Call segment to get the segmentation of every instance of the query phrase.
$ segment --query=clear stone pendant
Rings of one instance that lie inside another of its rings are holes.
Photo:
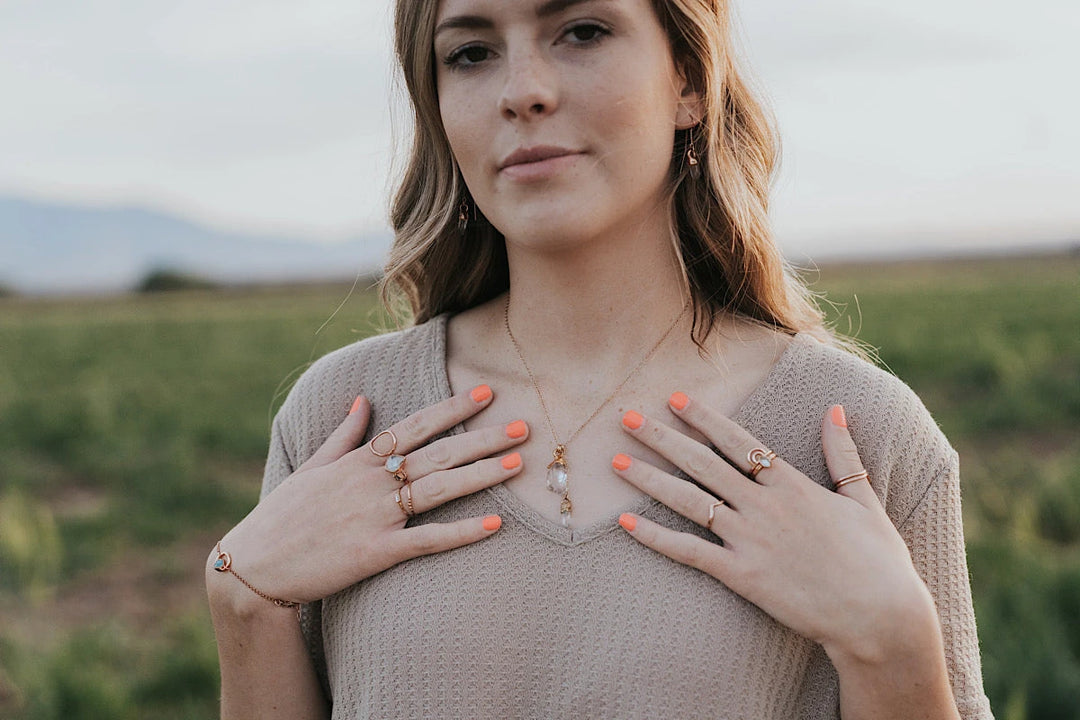
[[[565,451],[565,447],[561,444],[556,446],[553,452],[553,460],[547,467],[547,487],[549,491],[561,495],[566,495],[568,484],[568,467],[564,457]]]
[[[572,507],[571,502],[568,496],[564,495],[560,505],[560,517],[563,527],[569,527],[571,516]]]

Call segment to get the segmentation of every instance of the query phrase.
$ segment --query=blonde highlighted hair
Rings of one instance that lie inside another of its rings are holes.
[[[770,120],[739,72],[733,55],[728,4],[721,0],[651,0],[655,13],[668,37],[674,60],[701,95],[703,115],[696,127],[676,132],[670,176],[671,231],[694,310],[693,337],[701,346],[721,313],[732,313],[789,333],[804,332],[829,342],[833,338],[809,292],[783,260],[772,236],[768,215],[768,194],[778,154],[777,139]],[[469,214],[467,231],[459,231],[458,214],[469,196],[442,126],[434,68],[433,35],[438,7],[437,0],[398,0],[395,19],[395,47],[414,112],[411,154],[392,204],[391,217],[395,238],[382,282],[383,301],[404,297],[417,324],[442,313],[465,310],[501,294],[510,286],[504,237],[492,225]],[[694,169],[684,161],[691,146],[700,160]]]

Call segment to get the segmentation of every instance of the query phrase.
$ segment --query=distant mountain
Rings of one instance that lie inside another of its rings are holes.
[[[372,272],[380,266],[391,238],[377,233],[341,243],[323,244],[294,239],[219,231],[166,213],[134,207],[85,207],[0,196],[0,284],[22,293],[91,292],[131,289],[151,269],[167,268],[226,282],[289,281],[350,278],[359,272]]]

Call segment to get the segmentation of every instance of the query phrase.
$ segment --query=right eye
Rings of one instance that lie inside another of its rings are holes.
[[[444,60],[444,64],[452,68],[466,68],[483,62],[489,59],[490,55],[490,49],[479,45],[469,45],[457,49],[450,53]]]

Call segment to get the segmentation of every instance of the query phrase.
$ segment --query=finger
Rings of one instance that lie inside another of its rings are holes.
[[[752,491],[754,486],[732,466],[709,448],[654,418],[648,418],[635,411],[629,411],[624,416],[622,422],[623,429],[644,444],[660,454],[717,495],[738,506],[745,501],[748,493]]]
[[[669,399],[669,406],[677,416],[689,425],[700,432],[727,458],[742,471],[748,473],[754,465],[748,458],[750,451],[760,448],[768,451],[767,447],[735,422],[706,403],[695,402],[684,393],[676,392]],[[782,464],[782,459],[772,460],[771,467],[762,468],[754,479],[762,485],[770,485],[780,474],[772,471]]]
[[[371,410],[370,403],[367,398],[361,395],[354,400],[345,418],[309,459],[302,464],[301,469],[326,465],[337,460],[357,448],[363,438],[367,428]]]
[[[501,526],[501,516],[491,515],[483,518],[471,518],[450,523],[426,523],[394,532],[391,536],[391,553],[400,562],[417,557],[446,551],[485,539],[498,531]]]
[[[457,395],[420,410],[387,429],[398,439],[392,449],[395,454],[405,455],[419,447],[432,437],[450,429],[486,408],[492,401],[493,393],[489,385],[481,385],[474,388],[467,394]],[[385,460],[371,452],[371,459],[382,465]],[[392,448],[379,448],[384,452]]]
[[[613,457],[612,466],[616,474],[650,496],[699,525],[719,534],[724,522],[723,512],[734,513],[732,509],[726,505],[714,507],[721,500],[693,484],[668,474],[644,461],[620,454]]]
[[[864,470],[857,448],[850,434],[843,406],[835,405],[826,412],[822,424],[822,443],[827,466],[834,482]],[[881,508],[880,500],[873,489],[869,480],[858,480],[845,484],[837,489],[838,493],[855,500],[867,507]]]
[[[693,535],[677,532],[639,516],[624,512],[619,519],[620,525],[636,540],[656,551],[678,562],[700,570],[725,583],[733,557],[732,549]]]
[[[489,427],[437,440],[414,451],[407,456],[408,477],[417,480],[438,471],[459,467],[501,452],[513,446],[521,444],[528,438],[529,430],[528,426],[524,421],[516,420],[504,426]]]
[[[502,482],[520,473],[522,469],[522,459],[519,453],[515,452],[500,458],[493,458],[481,460],[468,465],[430,474],[412,483],[411,488],[414,512],[422,513],[455,498],[462,497]]]

